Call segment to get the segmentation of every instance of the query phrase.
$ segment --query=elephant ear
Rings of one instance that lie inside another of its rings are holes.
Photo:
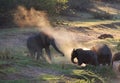
[[[74,61],[74,60],[77,56],[76,52],[76,48],[75,50],[74,48],[71,54],[71,59],[72,63],[77,64],[79,63]]]
[[[76,49],[77,56],[78,55],[83,54],[84,50],[81,48],[80,48]]]

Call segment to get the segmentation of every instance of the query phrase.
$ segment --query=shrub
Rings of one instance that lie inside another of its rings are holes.
[[[36,10],[41,10],[46,12],[50,15],[59,14],[60,12],[61,11],[65,9],[65,7],[67,0],[0,0],[0,26],[5,26],[7,25],[12,26],[10,25],[15,25],[13,15],[14,15],[14,11],[16,10],[18,6],[24,6],[26,9],[31,10],[29,9],[34,8]]]

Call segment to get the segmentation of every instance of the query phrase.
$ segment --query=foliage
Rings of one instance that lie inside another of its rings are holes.
[[[60,13],[68,8],[67,4],[68,0],[57,0],[56,9],[55,8],[56,12],[56,13],[60,14]]]
[[[104,83],[105,79],[107,79],[111,76],[113,75],[112,69],[108,67],[97,67],[91,66],[87,65],[89,66],[82,68],[84,67],[75,66],[77,65],[65,64],[49,64],[45,62],[40,61],[36,61],[30,58],[31,57],[24,56],[24,53],[22,52],[16,51],[16,52],[12,50],[9,50],[12,54],[14,57],[15,58],[9,61],[7,60],[0,60],[0,64],[12,63],[12,65],[8,66],[5,67],[0,70],[1,72],[6,74],[11,73],[19,72],[19,69],[20,71],[22,67],[32,66],[35,67],[40,67],[45,69],[54,70],[54,72],[52,74],[43,74],[35,78],[30,80],[31,79],[23,79],[13,80],[9,81],[11,80],[6,81],[0,80],[0,82],[5,83],[5,82],[14,83],[14,82],[17,83],[25,83],[30,81],[34,82],[38,81],[36,82],[47,82],[51,83],[58,82],[66,82],[64,83],[68,82],[81,83],[96,83],[94,82]],[[55,72],[58,72],[58,74],[54,73]],[[105,76],[107,78],[102,78]]]
[[[14,12],[17,8],[19,6],[23,6],[27,9],[29,10],[29,9],[33,8],[37,10],[40,10],[45,11],[51,15],[59,14],[60,12],[61,11],[65,9],[66,8],[65,4],[66,6],[65,2],[66,4],[67,0],[0,0],[0,19],[1,17],[0,22],[0,26],[4,26],[7,25],[12,26],[10,25],[15,26],[14,19]]]

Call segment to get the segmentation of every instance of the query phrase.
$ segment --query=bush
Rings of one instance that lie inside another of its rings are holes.
[[[66,0],[0,0],[0,26],[2,26],[9,25],[7,26],[15,25],[13,19],[14,21],[13,14],[14,16],[14,12],[18,6],[24,6],[26,9],[31,10],[29,9],[34,8],[36,10],[41,10],[46,12],[50,15],[58,14],[66,7],[63,5],[67,5],[65,3],[68,1]]]

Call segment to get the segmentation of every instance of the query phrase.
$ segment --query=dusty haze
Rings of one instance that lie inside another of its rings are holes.
[[[56,42],[59,48],[61,48],[61,50],[65,53],[65,57],[69,58],[67,59],[70,60],[71,53],[74,47],[75,48],[83,47],[78,41],[77,43],[75,36],[76,34],[73,33],[68,31],[67,30],[63,28],[58,30],[55,30],[55,28],[51,26],[49,21],[48,18],[47,13],[43,11],[38,11],[33,8],[29,9],[29,10],[22,6],[19,6],[18,9],[14,15],[14,20],[16,23],[18,25],[22,27],[27,27],[25,26],[34,27],[38,27],[39,30],[45,32],[45,33],[50,35],[54,37],[56,40]]]

